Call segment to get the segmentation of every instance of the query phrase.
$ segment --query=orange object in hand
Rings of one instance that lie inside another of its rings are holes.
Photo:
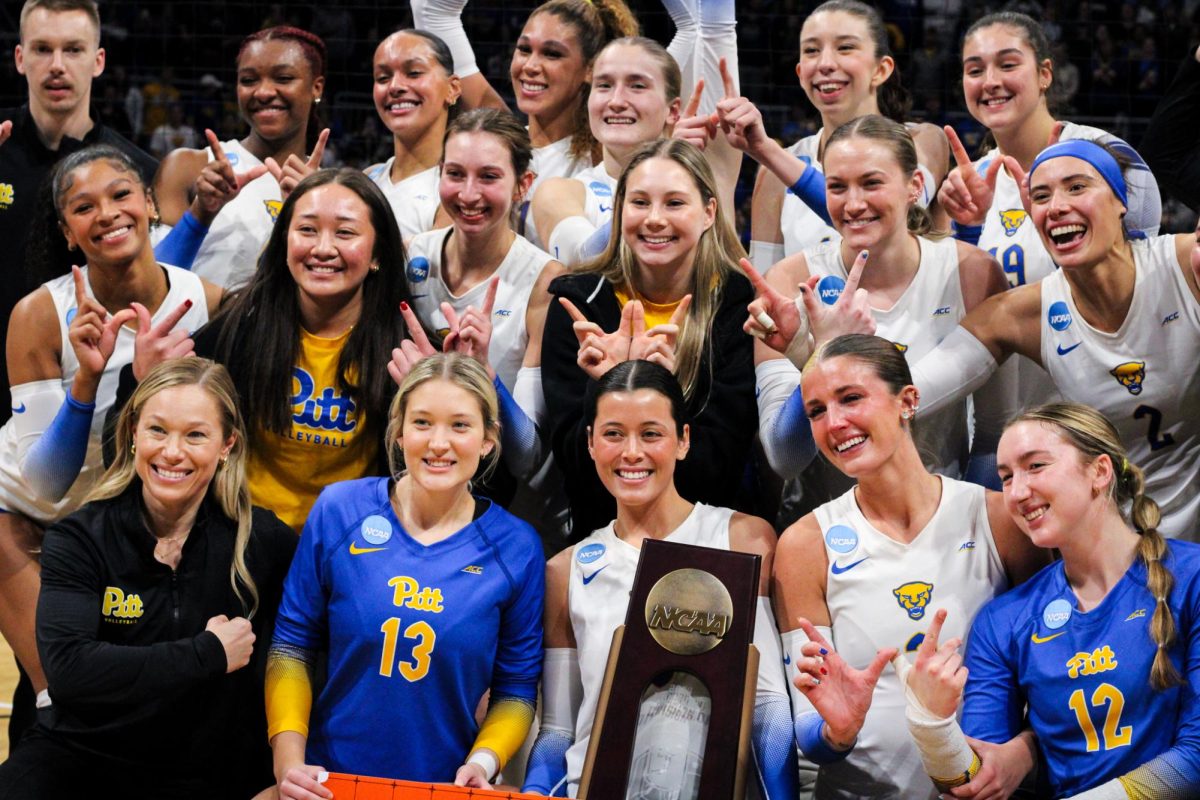
[[[405,781],[328,772],[328,779],[322,784],[333,792],[334,800],[531,800],[542,796],[509,791],[498,787],[494,790],[480,790],[450,785]]]

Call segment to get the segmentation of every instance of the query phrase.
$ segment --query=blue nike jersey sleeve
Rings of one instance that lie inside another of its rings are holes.
[[[523,553],[527,556],[519,564],[519,571],[512,576],[515,582],[513,599],[503,610],[500,623],[499,641],[493,673],[491,689],[496,696],[515,697],[535,703],[541,671],[543,648],[543,613],[545,593],[545,568],[539,543],[534,551],[528,547],[530,536],[536,544],[536,534],[531,529],[514,531],[514,535],[525,540],[525,546],[511,549],[515,553]],[[529,528],[514,518],[514,523],[525,528]]]
[[[1012,651],[1011,625],[997,624],[997,613],[1002,607],[992,600],[977,616],[970,631],[964,664],[968,670],[969,679],[964,692],[962,727],[967,736],[998,744],[1008,742],[1021,731],[1023,726],[1025,699],[1019,687],[1014,663],[1009,655]]]

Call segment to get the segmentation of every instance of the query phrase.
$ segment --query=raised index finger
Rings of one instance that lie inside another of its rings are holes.
[[[489,282],[488,288],[484,300],[482,310],[484,316],[490,318],[493,310],[498,287],[500,280],[499,276],[494,276]]]
[[[770,296],[775,291],[747,258],[740,258],[739,264],[744,274],[751,283],[757,297],[758,296]]]
[[[567,312],[574,322],[588,322],[587,318],[570,300],[564,297],[558,298],[560,304]]]
[[[920,650],[928,654],[936,653],[939,646],[939,639],[942,628],[948,612],[944,609],[939,609],[935,614],[931,624],[918,648]]]
[[[739,96],[737,89],[725,58],[721,58],[719,62],[719,68],[724,86],[725,97],[730,98]]]
[[[849,299],[854,297],[855,293],[859,287],[863,271],[869,255],[869,251],[864,249],[858,255],[850,270],[839,301],[845,300],[849,303]]]
[[[681,116],[684,119],[697,115],[705,84],[702,78],[697,80],[690,98]]]
[[[946,134],[957,165],[961,167],[968,168],[971,166],[972,162],[954,128],[949,125],[945,125],[943,129]]]
[[[82,270],[78,265],[72,265],[72,273],[75,293],[76,307],[82,309],[88,298],[87,295],[86,284]]]
[[[154,326],[153,333],[158,336],[164,335],[172,331],[178,323],[193,305],[192,299],[187,299],[167,315],[158,325]]]
[[[206,138],[215,160],[228,162],[228,160],[215,133],[210,129],[205,128],[205,132]]]
[[[321,164],[326,144],[330,135],[330,128],[324,128],[321,132],[311,154],[306,163],[307,166],[314,169],[319,169]]]

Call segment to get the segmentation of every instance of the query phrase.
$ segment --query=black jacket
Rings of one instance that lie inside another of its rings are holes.
[[[297,541],[296,535],[270,512],[256,507],[246,561],[259,593],[259,607],[252,621],[256,639],[250,665],[227,675],[224,649],[216,635],[204,629],[214,615],[245,616],[247,611],[229,582],[236,526],[211,499],[204,501],[175,570],[153,559],[155,540],[144,522],[140,484],[137,480],[121,497],[91,503],[49,528],[41,559],[42,585],[37,612],[37,639],[54,705],[38,719],[42,732],[72,748],[141,770],[210,775],[216,797],[248,796],[272,783],[270,752],[267,745],[263,691],[266,657],[284,581]]]
[[[676,466],[675,485],[684,498],[713,505],[751,510],[743,482],[757,426],[752,339],[741,330],[753,291],[747,279],[736,274],[725,281],[711,331],[711,355],[701,359],[697,387],[687,407],[692,445],[686,459]],[[587,421],[583,419],[584,396],[592,382],[577,364],[578,345],[570,317],[558,302],[551,302],[545,326],[542,353],[542,377],[555,458],[564,475],[572,510],[572,539],[577,541],[615,518],[615,502],[600,481],[586,445]],[[597,274],[577,274],[558,277],[550,285],[551,294],[571,300],[584,315],[610,333],[619,327],[621,308],[611,284]]]
[[[1200,148],[1196,133],[1200,125],[1200,65],[1193,56],[1194,51],[1190,48],[1174,80],[1160,101],[1143,138],[1139,151],[1164,189],[1193,210],[1200,210]]]

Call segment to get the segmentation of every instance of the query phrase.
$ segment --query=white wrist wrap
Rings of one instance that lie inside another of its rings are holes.
[[[891,661],[906,692],[906,717],[910,733],[916,743],[927,773],[939,791],[945,792],[954,787],[968,783],[978,771],[981,765],[979,757],[971,748],[962,732],[955,716],[943,718],[936,716],[925,707],[908,686],[907,677],[911,667],[902,652]]]
[[[490,751],[480,750],[471,754],[467,760],[467,764],[476,764],[482,767],[485,771],[486,779],[490,782],[496,774],[499,768],[499,761]]]

